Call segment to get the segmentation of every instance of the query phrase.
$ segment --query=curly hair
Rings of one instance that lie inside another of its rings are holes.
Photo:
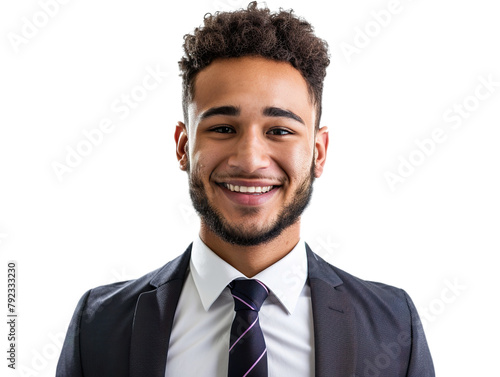
[[[257,1],[252,1],[247,8],[231,12],[217,12],[213,15],[209,13],[205,15],[203,26],[195,29],[193,34],[185,34],[183,47],[185,54],[179,62],[183,84],[183,95],[182,100],[185,123],[188,121],[187,108],[194,95],[194,82],[196,74],[212,63],[215,59],[248,56],[260,56],[279,61],[288,62],[301,73],[307,83],[308,90],[317,112],[316,129],[318,128],[322,108],[321,104],[324,79],[326,75],[326,69],[330,62],[327,43],[316,36],[310,23],[294,15],[292,10],[286,11],[282,9],[277,13],[272,13],[267,7],[262,9],[257,8]]]

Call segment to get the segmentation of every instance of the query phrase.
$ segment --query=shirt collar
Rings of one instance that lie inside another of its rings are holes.
[[[252,278],[258,279],[268,287],[271,293],[284,307],[289,314],[293,313],[299,297],[307,280],[307,260],[305,244],[301,239],[294,248],[284,257]],[[223,260],[201,241],[198,235],[193,242],[191,254],[190,268],[194,282],[205,310],[207,311],[231,281],[237,278],[246,278],[243,274]]]

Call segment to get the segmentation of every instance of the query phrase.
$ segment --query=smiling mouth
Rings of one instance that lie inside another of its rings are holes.
[[[261,195],[267,193],[272,190],[279,187],[281,186],[273,186],[275,185],[267,186],[250,186],[236,185],[225,183],[220,183],[219,185],[227,189],[232,192],[245,193],[243,194]]]

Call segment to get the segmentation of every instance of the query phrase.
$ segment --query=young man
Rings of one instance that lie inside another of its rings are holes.
[[[181,169],[188,173],[191,199],[202,221],[199,236],[181,256],[159,269],[139,279],[96,288],[86,293],[80,301],[73,317],[58,365],[57,376],[132,376],[136,377],[185,376],[337,376],[434,377],[433,365],[418,315],[412,302],[404,291],[383,284],[363,281],[330,265],[317,256],[300,238],[300,216],[311,198],[313,180],[322,176],[328,144],[328,130],[320,126],[322,85],[329,62],[326,43],[315,36],[310,25],[290,12],[271,13],[268,9],[258,9],[254,1],[246,10],[205,16],[204,26],[185,38],[185,55],[182,59],[184,123],[178,122],[175,131],[176,152]]]

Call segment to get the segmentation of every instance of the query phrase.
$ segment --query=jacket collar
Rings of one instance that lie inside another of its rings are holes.
[[[170,336],[176,307],[178,302],[190,260],[191,244],[183,254],[160,269],[149,283],[156,289],[140,294],[135,309],[131,339],[130,360],[130,377],[164,377]]]
[[[341,279],[337,274],[332,266],[318,256],[306,244],[306,249],[308,261],[308,272],[312,303],[315,351],[315,376],[320,377],[336,377],[355,376],[356,349],[355,344],[355,326],[354,315],[351,303],[345,290]]]
[[[354,314],[348,297],[343,288],[343,283],[332,266],[311,251],[310,247],[306,243],[306,249],[308,264],[308,278],[310,286],[314,325],[315,361],[316,376],[342,377],[355,375],[355,344],[354,339],[355,329]],[[183,254],[166,265],[155,274],[149,283],[156,289],[143,293],[139,296],[135,311],[131,339],[130,362],[130,377],[164,377],[170,336],[175,312],[189,264],[191,249],[191,244]]]

